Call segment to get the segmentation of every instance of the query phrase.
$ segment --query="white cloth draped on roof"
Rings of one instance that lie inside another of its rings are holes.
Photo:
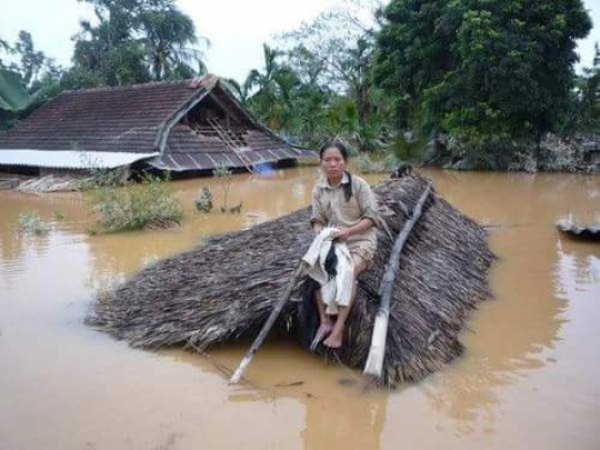
[[[326,306],[326,314],[337,314],[337,306],[348,306],[351,300],[353,284],[353,262],[348,248],[344,242],[332,242],[338,230],[339,229],[331,227],[326,227],[316,236],[302,260],[307,265],[307,274],[321,285],[321,291],[322,299]],[[325,268],[326,259],[332,245],[334,245],[334,249],[337,259],[336,272],[336,276],[331,278]]]

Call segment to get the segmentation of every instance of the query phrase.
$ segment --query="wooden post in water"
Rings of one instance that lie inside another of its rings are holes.
[[[364,374],[380,377],[382,372],[383,364],[385,353],[390,308],[390,304],[396,272],[398,268],[400,259],[400,254],[408,237],[414,225],[419,219],[422,213],[423,206],[428,197],[431,190],[431,183],[428,183],[424,191],[417,202],[414,208],[411,216],[405,223],[401,231],[398,235],[394,243],[379,289],[380,304],[375,319],[373,330],[371,346],[364,370]]]

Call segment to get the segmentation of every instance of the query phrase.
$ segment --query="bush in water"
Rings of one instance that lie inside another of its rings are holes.
[[[29,234],[40,235],[44,235],[48,233],[51,229],[51,225],[43,221],[40,216],[36,213],[20,213],[18,221],[20,230],[25,233]]]
[[[100,188],[93,191],[93,209],[99,213],[99,221],[102,231],[114,232],[119,231],[136,230],[148,228],[166,228],[180,223],[183,217],[183,210],[181,204],[169,191],[164,180],[158,177],[145,174],[139,184],[130,183],[123,187],[110,187]]]

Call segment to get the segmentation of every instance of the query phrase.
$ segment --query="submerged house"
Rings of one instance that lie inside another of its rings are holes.
[[[429,181],[415,172],[399,179],[384,180],[372,189],[377,197],[381,223],[378,229],[378,248],[372,264],[357,280],[355,302],[349,315],[342,348],[333,352],[322,346],[310,347],[318,325],[318,316],[304,278],[293,275],[315,236],[308,224],[311,212],[310,206],[245,230],[216,235],[205,240],[197,247],[149,265],[114,289],[101,292],[86,322],[136,347],[156,349],[177,346],[202,353],[207,349],[258,336],[280,299],[286,300],[274,325],[272,337],[296,340],[301,347],[320,353],[327,359],[361,370],[366,367],[376,334],[376,321],[382,307],[384,278],[390,281],[391,297],[387,305],[389,321],[384,339],[382,372],[376,380],[379,385],[392,386],[409,381],[417,381],[442,368],[464,351],[461,334],[471,315],[483,301],[491,297],[487,274],[496,258],[490,247],[486,229],[462,214],[433,190],[428,191]],[[403,234],[407,239],[400,255],[393,251]],[[405,234],[407,222],[418,219],[409,234]],[[416,206],[426,197],[422,209]],[[389,279],[388,267],[395,271]]]
[[[199,79],[63,92],[12,129],[0,135],[0,171],[24,171],[35,174],[96,167],[114,168],[121,167],[148,167],[180,173],[210,171],[220,165],[233,169],[252,170],[262,164],[293,164],[299,159],[317,159],[315,152],[292,147],[255,119],[238,101],[216,76],[207,75]]]

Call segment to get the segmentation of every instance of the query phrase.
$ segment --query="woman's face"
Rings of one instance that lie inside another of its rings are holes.
[[[321,161],[321,165],[325,174],[329,180],[337,180],[341,179],[344,169],[345,171],[346,162],[343,156],[338,148],[334,147],[330,147],[325,149],[322,155]]]

